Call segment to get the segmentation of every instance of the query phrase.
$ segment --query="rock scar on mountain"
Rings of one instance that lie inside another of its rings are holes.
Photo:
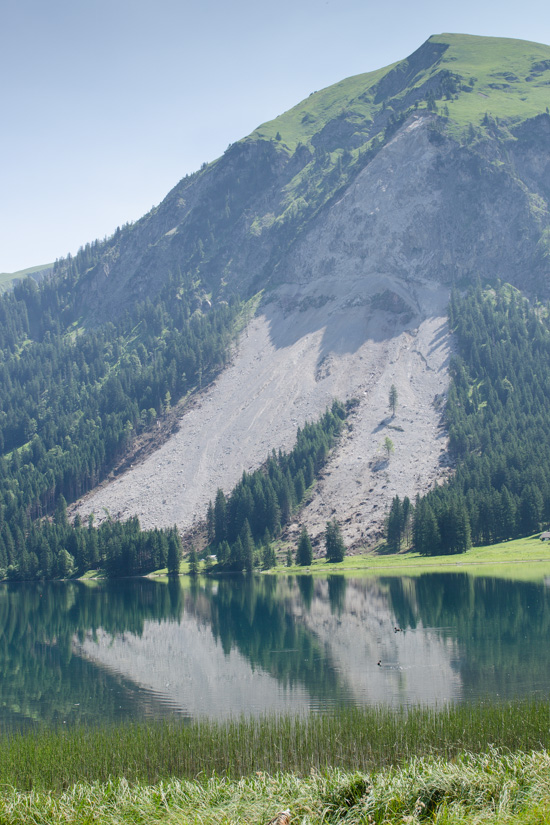
[[[218,486],[228,493],[243,474],[260,466],[272,449],[292,449],[298,427],[316,418],[336,399],[358,398],[351,429],[343,437],[309,506],[303,510],[302,519],[316,537],[333,514],[341,521],[348,545],[374,541],[378,537],[386,507],[395,493],[412,496],[430,486],[442,472],[441,458],[446,440],[439,428],[440,412],[432,403],[436,395],[446,392],[449,339],[444,312],[449,292],[433,282],[416,288],[413,302],[420,304],[422,315],[372,309],[368,293],[379,294],[381,286],[397,288],[388,278],[373,284],[346,279],[332,284],[332,299],[301,311],[313,285],[286,284],[275,290],[241,339],[232,363],[179,422],[179,429],[151,456],[81,502],[76,509],[83,518],[93,511],[99,523],[108,515],[124,519],[137,514],[143,527],[176,525],[185,532],[204,519],[209,499],[214,499]],[[388,393],[392,383],[397,385],[400,401],[395,421],[403,431],[389,429]],[[388,431],[397,448],[389,463],[384,463],[380,445]],[[318,369],[330,352],[331,370]],[[326,295],[329,283],[317,284]],[[288,312],[289,302],[299,308]]]
[[[445,456],[446,434],[441,428],[441,409],[433,399],[445,397],[448,381],[449,336],[445,314],[450,290],[431,274],[437,267],[435,259],[416,248],[422,236],[422,250],[430,247],[442,195],[438,186],[426,189],[425,180],[433,178],[441,151],[431,143],[427,125],[413,119],[374,159],[339,198],[315,220],[279,263],[275,286],[266,293],[257,317],[250,323],[230,366],[179,420],[179,429],[156,452],[77,506],[82,517],[94,511],[99,522],[108,514],[117,519],[137,515],[143,528],[177,525],[184,532],[197,527],[219,488],[229,493],[243,473],[259,468],[273,449],[291,450],[299,426],[320,416],[333,400],[358,399],[350,428],[337,448],[312,499],[299,516],[315,540],[319,538],[328,518],[337,517],[349,547],[372,546],[380,539],[384,517],[394,495],[414,497],[448,473]],[[400,399],[395,421],[389,421],[388,394],[394,383]],[[396,450],[388,462],[381,447],[388,434]],[[298,530],[298,523],[289,527],[290,537]]]

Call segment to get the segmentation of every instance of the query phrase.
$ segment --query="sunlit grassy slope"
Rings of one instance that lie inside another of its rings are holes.
[[[264,137],[272,140],[279,131],[282,142],[292,149],[300,142],[305,144],[333,118],[337,117],[343,110],[349,108],[357,118],[371,119],[378,108],[373,99],[372,89],[396,64],[378,70],[345,79],[321,91],[313,93],[305,100],[275,119],[260,126],[250,137]]]
[[[13,281],[17,279],[22,279],[31,274],[47,269],[51,268],[54,264],[44,264],[11,273],[0,273],[0,291],[2,291],[10,286]]]
[[[396,113],[406,101],[409,93],[442,72],[449,72],[460,77],[460,87],[452,97],[443,101],[448,107],[451,126],[462,129],[470,123],[479,126],[486,113],[516,123],[545,111],[550,104],[550,46],[520,40],[456,34],[441,34],[430,37],[428,44],[447,46],[443,54],[426,68],[413,73],[408,83],[389,100]],[[305,100],[274,120],[261,125],[250,137],[274,139],[279,132],[282,144],[293,150],[299,141],[306,144],[332,119],[344,113],[356,120],[372,120],[382,109],[382,101],[376,101],[377,85],[391,72],[407,75],[410,60],[414,64],[414,54],[406,60],[372,72],[351,77],[311,95]],[[421,101],[419,108],[426,108],[426,103]]]

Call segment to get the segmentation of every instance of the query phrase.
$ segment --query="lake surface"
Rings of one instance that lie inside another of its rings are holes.
[[[336,706],[383,702],[392,706],[550,695],[550,589],[544,584],[472,576],[459,572],[405,577],[383,577],[359,579],[296,577],[228,578],[191,583],[186,579],[167,582],[141,580],[98,583],[0,584],[0,723],[2,727],[105,722],[176,716],[188,719],[271,712],[319,712]]]

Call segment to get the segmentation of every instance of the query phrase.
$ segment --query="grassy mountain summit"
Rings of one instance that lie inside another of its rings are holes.
[[[179,182],[161,204],[132,226],[125,227],[79,262],[73,277],[80,312],[98,321],[128,308],[132,302],[156,295],[168,281],[189,277],[215,300],[249,294],[288,279],[293,246],[307,235],[361,176],[365,181],[369,169],[386,178],[398,170],[430,198],[439,200],[439,209],[421,249],[424,256],[440,256],[444,262],[439,278],[444,281],[475,277],[479,265],[495,274],[502,262],[506,279],[513,280],[512,269],[522,263],[524,285],[542,294],[547,292],[550,173],[547,138],[550,133],[550,47],[525,41],[454,34],[434,35],[405,60],[373,72],[352,77],[316,93],[231,146],[221,157]],[[410,145],[421,133],[429,140],[430,176],[413,181],[415,170],[407,160]],[[502,239],[513,234],[520,238],[516,255]],[[498,201],[515,204],[505,215],[499,213]],[[397,138],[404,151],[390,159]],[[410,226],[409,235],[423,236]],[[475,250],[475,256],[468,256],[466,246]]]
[[[419,109],[428,107],[430,93],[447,105],[454,132],[471,124],[480,126],[486,113],[507,119],[510,126],[545,111],[550,101],[550,46],[520,40],[457,34],[439,34],[431,37],[407,59],[376,71],[351,77],[313,94],[281,116],[257,128],[248,139],[274,139],[279,132],[282,142],[292,151],[299,142],[314,146],[319,143],[318,135],[334,120],[346,125],[350,141],[360,146],[361,137],[372,137],[381,124],[380,113],[387,111],[397,113],[417,103]],[[341,126],[342,137],[346,128]]]

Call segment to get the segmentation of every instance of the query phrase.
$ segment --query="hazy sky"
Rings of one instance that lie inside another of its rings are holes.
[[[348,76],[378,68],[408,56],[433,33],[452,32],[511,37],[550,43],[550,13],[544,0],[502,1],[498,4],[467,0],[452,4],[441,0],[377,2],[361,0],[232,0],[201,0],[0,0],[0,88],[3,123],[0,133],[1,155],[0,273],[49,262],[96,238],[111,234],[119,224],[136,219],[164,197],[181,177],[220,155],[228,145],[300,101],[310,93]]]

